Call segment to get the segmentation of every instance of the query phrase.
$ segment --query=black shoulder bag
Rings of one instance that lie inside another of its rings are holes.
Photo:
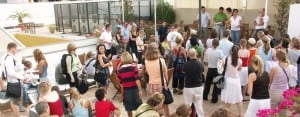
[[[19,78],[17,83],[13,83],[7,82],[7,86],[6,95],[8,97],[19,98],[21,95],[21,87],[22,89],[21,85],[20,80]],[[5,73],[7,79],[8,75],[7,77],[7,71],[6,66],[5,64]],[[16,66],[16,62],[13,58],[14,66]],[[9,56],[8,54],[5,58],[5,60],[6,62],[6,58]]]
[[[161,76],[162,88],[162,93],[163,93],[165,97],[164,104],[169,104],[173,103],[174,100],[172,94],[169,89],[170,88],[166,89],[165,86],[164,80],[165,82],[164,78],[165,79],[163,75],[162,66],[161,60],[159,58],[160,72]],[[168,85],[168,81],[166,79],[166,85]]]

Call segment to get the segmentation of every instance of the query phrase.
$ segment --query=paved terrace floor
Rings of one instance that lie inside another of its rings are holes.
[[[209,117],[216,109],[221,108],[224,106],[224,103],[219,100],[218,103],[214,104],[211,103],[209,99],[208,101],[203,101],[203,106],[205,114],[205,117]],[[173,104],[169,105],[170,111],[170,113],[173,113],[179,105],[184,103],[183,95],[174,94],[174,100],[175,100]],[[127,114],[124,107],[122,102],[120,102],[120,97],[119,95],[114,99],[116,100],[112,100],[115,105],[121,110],[121,117],[127,117]],[[96,100],[94,94],[97,89],[98,88],[91,88],[86,94],[82,95],[82,97],[88,99],[92,102],[93,107],[94,109],[94,104]],[[111,83],[109,86],[107,98],[111,100],[116,91],[116,90]],[[13,114],[11,110],[8,109],[6,110],[0,114],[0,117],[9,117],[13,116]],[[238,114],[237,107],[236,105],[232,105],[230,110],[231,110],[234,115],[233,117],[237,117]],[[247,108],[249,102],[247,101],[245,102],[243,102],[243,111],[245,112]],[[143,94],[143,102],[147,102],[146,101],[149,96]],[[26,113],[24,112],[21,113],[22,117],[26,117]],[[209,98],[210,99],[211,99],[210,95]],[[211,89],[211,91],[210,94],[212,91]],[[220,100],[220,95],[219,98]]]

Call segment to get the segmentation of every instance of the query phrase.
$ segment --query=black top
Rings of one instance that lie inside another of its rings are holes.
[[[164,40],[165,37],[166,39],[168,32],[168,27],[164,26],[166,27],[163,26],[158,29],[158,34],[160,37],[160,42],[163,42]]]
[[[185,63],[183,68],[183,72],[185,72],[185,88],[191,88],[198,87],[202,86],[202,84],[204,80],[203,75],[202,76],[204,69],[203,65],[199,61],[195,59],[191,59],[191,60]]]
[[[251,98],[254,99],[268,99],[269,97],[269,93],[268,89],[270,81],[270,79],[268,73],[264,71],[264,72],[261,76],[257,76],[256,80],[253,83],[253,90]],[[257,75],[257,72],[256,73]]]
[[[129,42],[130,46],[135,47],[137,46],[136,43],[137,42],[130,39]],[[132,37],[133,38],[137,38],[137,35],[135,35],[131,33]]]

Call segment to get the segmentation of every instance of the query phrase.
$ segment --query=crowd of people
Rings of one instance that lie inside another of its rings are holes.
[[[129,117],[156,117],[160,116],[171,117],[188,117],[193,114],[202,117],[206,115],[203,108],[203,101],[211,100],[213,104],[219,101],[224,102],[224,107],[216,110],[210,117],[231,117],[230,105],[236,104],[239,117],[255,117],[259,109],[277,108],[279,103],[283,100],[282,92],[290,88],[294,88],[300,85],[296,66],[300,61],[300,41],[297,37],[291,39],[285,35],[276,40],[267,28],[269,18],[262,8],[255,20],[255,26],[256,32],[254,37],[244,36],[241,32],[243,20],[236,9],[226,8],[227,14],[223,13],[224,9],[222,6],[212,19],[209,13],[202,6],[201,29],[197,31],[188,25],[184,26],[183,22],[179,25],[168,25],[165,21],[154,33],[148,33],[144,30],[148,27],[141,20],[138,25],[133,22],[122,22],[119,18],[113,26],[107,22],[104,27],[95,30],[95,35],[98,39],[96,54],[89,51],[83,64],[76,52],[77,46],[71,42],[67,47],[67,53],[63,55],[60,63],[61,73],[70,85],[69,100],[61,93],[58,87],[50,84],[47,71],[49,65],[41,49],[33,50],[33,56],[38,66],[33,67],[31,62],[27,60],[20,61],[14,56],[17,52],[17,44],[11,42],[7,46],[7,51],[1,63],[3,69],[0,87],[2,92],[6,91],[6,95],[10,100],[14,116],[19,117],[24,105],[31,105],[27,92],[29,88],[38,88],[38,101],[34,106],[37,113],[40,117],[57,116],[66,116],[85,117],[89,116],[104,117],[125,115],[108,98],[106,94],[110,91],[108,87],[110,83],[110,67],[115,68],[114,73],[119,77],[121,99]],[[86,74],[88,78],[93,78],[97,83],[97,89],[95,93],[96,100],[93,110],[91,101],[81,96],[82,87],[80,75]],[[175,113],[169,114],[169,104],[165,102],[168,97],[164,91],[171,91],[175,95],[183,95],[183,104],[178,107]],[[224,73],[224,87],[220,88],[214,81],[222,73],[221,68]],[[216,29],[207,30],[211,24],[211,19],[215,22]],[[243,110],[243,101],[250,101],[247,110]],[[143,103],[142,95],[149,95],[148,99]],[[169,69],[174,69],[173,75],[168,75]],[[215,86],[210,97],[211,85]],[[137,64],[143,64],[140,69]],[[37,79],[39,84],[34,83]],[[144,87],[147,91],[143,92]],[[197,38],[199,33],[201,37]]]

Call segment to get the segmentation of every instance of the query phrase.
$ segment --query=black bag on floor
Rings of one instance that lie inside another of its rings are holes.
[[[89,85],[87,81],[88,80],[83,78],[80,83],[78,87],[78,92],[79,90],[80,94],[84,94],[88,91],[89,87]]]

